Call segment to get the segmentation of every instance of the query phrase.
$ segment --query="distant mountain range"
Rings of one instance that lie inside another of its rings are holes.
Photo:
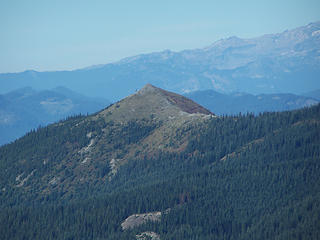
[[[258,114],[264,112],[284,111],[297,109],[314,105],[318,103],[320,99],[317,98],[319,91],[312,92],[305,95],[310,95],[310,97],[294,95],[295,94],[264,94],[254,95],[246,93],[238,93],[224,94],[217,92],[213,90],[204,90],[202,91],[195,91],[184,95],[193,100],[199,104],[207,108],[214,113],[218,115],[235,115],[239,113],[251,113]]]
[[[30,130],[40,126],[44,126],[72,115],[93,113],[106,107],[111,103],[108,100],[96,98],[90,98],[72,91],[64,87],[60,87],[50,90],[37,91],[29,87],[10,92],[6,94],[0,95],[0,145],[10,142],[23,135]]]
[[[36,89],[50,89],[59,86],[63,86],[88,96],[103,97],[116,101],[128,95],[148,83],[154,84],[162,88],[178,93],[187,93],[193,91],[210,89],[225,93],[236,92],[247,92],[251,94],[274,93],[281,93],[285,92],[299,94],[320,89],[320,22],[316,22],[292,30],[288,30],[281,33],[264,35],[260,37],[249,39],[242,39],[235,37],[220,40],[205,48],[178,52],[166,51],[140,55],[124,59],[118,62],[90,67],[73,71],[42,72],[30,71],[15,73],[0,74],[1,93],[4,93],[18,88],[30,86]]]
[[[311,97],[315,99],[320,100],[320,89],[316,90],[309,92],[302,94],[307,97]]]

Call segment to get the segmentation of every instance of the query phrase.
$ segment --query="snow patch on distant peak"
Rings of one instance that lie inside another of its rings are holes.
[[[318,30],[313,32],[312,33],[312,37],[317,36],[319,36],[320,34],[320,30]]]

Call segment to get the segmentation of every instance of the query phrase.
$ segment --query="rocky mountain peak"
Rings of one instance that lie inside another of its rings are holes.
[[[189,99],[183,96],[156,87],[150,84],[146,84],[144,87],[134,94],[118,102],[101,112],[100,114],[107,116],[115,121],[125,121],[137,119],[144,119],[155,118],[161,120],[175,119],[193,116],[198,117],[213,115],[210,111]]]
[[[194,114],[198,113],[201,114],[212,115],[212,113],[208,110],[191,100],[181,95],[172,92],[166,91],[160,88],[158,88],[150,84],[147,84],[137,93],[141,95],[148,94],[155,94],[165,98],[168,101],[173,105],[178,108],[182,111],[190,114]]]
[[[156,87],[151,84],[147,83],[145,86],[138,91],[139,92],[137,93],[142,95],[148,93],[153,93],[159,90],[160,89]]]

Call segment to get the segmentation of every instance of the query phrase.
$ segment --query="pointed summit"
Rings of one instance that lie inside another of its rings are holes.
[[[138,93],[141,94],[148,92],[153,92],[158,90],[160,88],[157,88],[151,84],[147,83],[144,87],[139,90]]]
[[[181,95],[158,88],[150,84],[146,84],[140,91],[154,93],[158,92],[164,97],[173,105],[177,107],[182,111],[191,114],[199,114],[212,115],[212,113],[211,112],[200,105],[189,99]]]
[[[210,115],[214,115],[210,111],[189,99],[183,96],[156,87],[150,84],[147,84],[136,93],[118,102],[100,113],[100,114],[107,115],[115,121],[122,121],[146,118],[147,119],[156,117],[155,118],[162,120],[174,119],[184,117],[201,117]]]

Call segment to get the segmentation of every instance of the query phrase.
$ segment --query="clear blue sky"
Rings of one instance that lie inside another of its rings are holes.
[[[129,56],[168,49],[175,51],[204,47],[219,39],[231,36],[246,38],[259,36],[263,34],[280,32],[320,20],[320,0],[206,0],[113,0],[16,0],[0,0],[0,72],[14,72],[32,69],[39,71],[54,70],[68,70],[80,68],[96,64],[103,64],[113,62]]]

